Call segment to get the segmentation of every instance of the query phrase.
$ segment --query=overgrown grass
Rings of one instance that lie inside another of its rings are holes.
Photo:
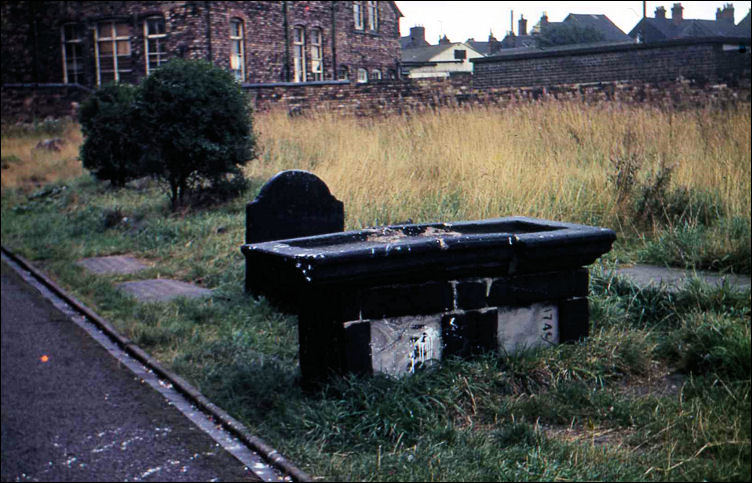
[[[522,105],[512,109],[362,121],[335,118],[291,119],[274,114],[257,118],[265,151],[247,172],[254,183],[247,199],[170,214],[164,194],[147,180],[118,191],[87,176],[75,178],[59,172],[60,181],[35,187],[22,177],[2,190],[2,243],[34,261],[124,333],[313,475],[330,480],[400,481],[421,480],[750,480],[750,293],[695,282],[678,292],[639,288],[608,272],[615,261],[628,259],[742,271],[749,258],[749,112],[668,113],[646,109],[601,106],[582,113],[567,105]],[[297,319],[243,293],[243,270],[244,202],[252,198],[268,176],[283,168],[310,169],[322,177],[346,206],[348,228],[401,220],[429,221],[523,214],[616,227],[622,238],[613,255],[591,269],[590,308],[592,325],[589,338],[579,343],[512,355],[487,354],[470,361],[449,358],[440,366],[401,380],[348,377],[308,394],[298,387]],[[116,282],[154,277],[177,278],[215,289],[211,299],[138,304],[114,288]],[[144,273],[95,277],[74,263],[81,257],[128,253],[151,264]],[[672,169],[668,183],[647,172],[651,157],[641,151],[690,160]],[[622,170],[635,176],[632,188],[617,188],[614,159],[641,159]],[[678,143],[665,140],[681,132],[695,134]],[[618,151],[629,136],[637,138],[629,152]],[[23,152],[4,151],[2,156],[17,156],[24,165]],[[719,233],[728,239],[709,243]]]

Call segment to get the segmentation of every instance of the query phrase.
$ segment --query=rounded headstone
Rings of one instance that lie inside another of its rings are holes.
[[[344,231],[344,204],[335,198],[322,180],[310,172],[299,170],[287,170],[274,175],[261,189],[255,200],[246,205],[246,243],[255,243],[338,232]]]

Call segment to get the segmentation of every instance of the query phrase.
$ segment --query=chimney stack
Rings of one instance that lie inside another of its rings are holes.
[[[439,38],[438,44],[441,45],[449,44],[451,43],[447,36],[445,34],[444,36]]]
[[[675,3],[672,8],[672,24],[677,25],[681,23],[683,19],[683,8],[680,3]]]
[[[660,6],[655,9],[655,18],[658,19],[666,19],[666,11],[664,7]]]
[[[410,39],[412,43],[418,43],[422,45],[425,41],[425,27],[421,26],[410,27]]]
[[[733,4],[728,4],[724,5],[723,9],[718,8],[716,14],[716,22],[726,22],[734,24],[734,9]]]
[[[518,35],[527,35],[527,19],[524,19],[524,15],[520,15],[520,18],[518,22]]]
[[[543,13],[540,19],[540,24],[541,28],[542,28],[548,24],[548,17],[546,12],[543,12]]]

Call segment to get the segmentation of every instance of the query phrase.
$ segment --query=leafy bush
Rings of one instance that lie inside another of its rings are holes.
[[[246,95],[232,78],[231,74],[207,62],[174,59],[143,80],[138,103],[139,128],[144,134],[145,148],[143,160],[145,172],[165,182],[168,187],[173,210],[180,206],[187,192],[198,188],[221,189],[229,194],[242,190],[244,179],[240,168],[254,156],[255,139],[253,135],[251,113]]]
[[[135,127],[135,100],[138,88],[127,84],[109,84],[96,91],[81,105],[79,119],[85,140],[80,149],[80,156],[84,167],[93,173],[97,178],[110,181],[115,186],[122,186],[128,181],[140,175],[139,164],[141,152]]]

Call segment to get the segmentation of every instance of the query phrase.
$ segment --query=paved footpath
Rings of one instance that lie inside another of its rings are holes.
[[[3,262],[1,280],[1,369],[2,437],[0,473],[3,481],[258,481],[243,465],[168,403],[165,398],[122,365],[84,331],[28,285]]]

